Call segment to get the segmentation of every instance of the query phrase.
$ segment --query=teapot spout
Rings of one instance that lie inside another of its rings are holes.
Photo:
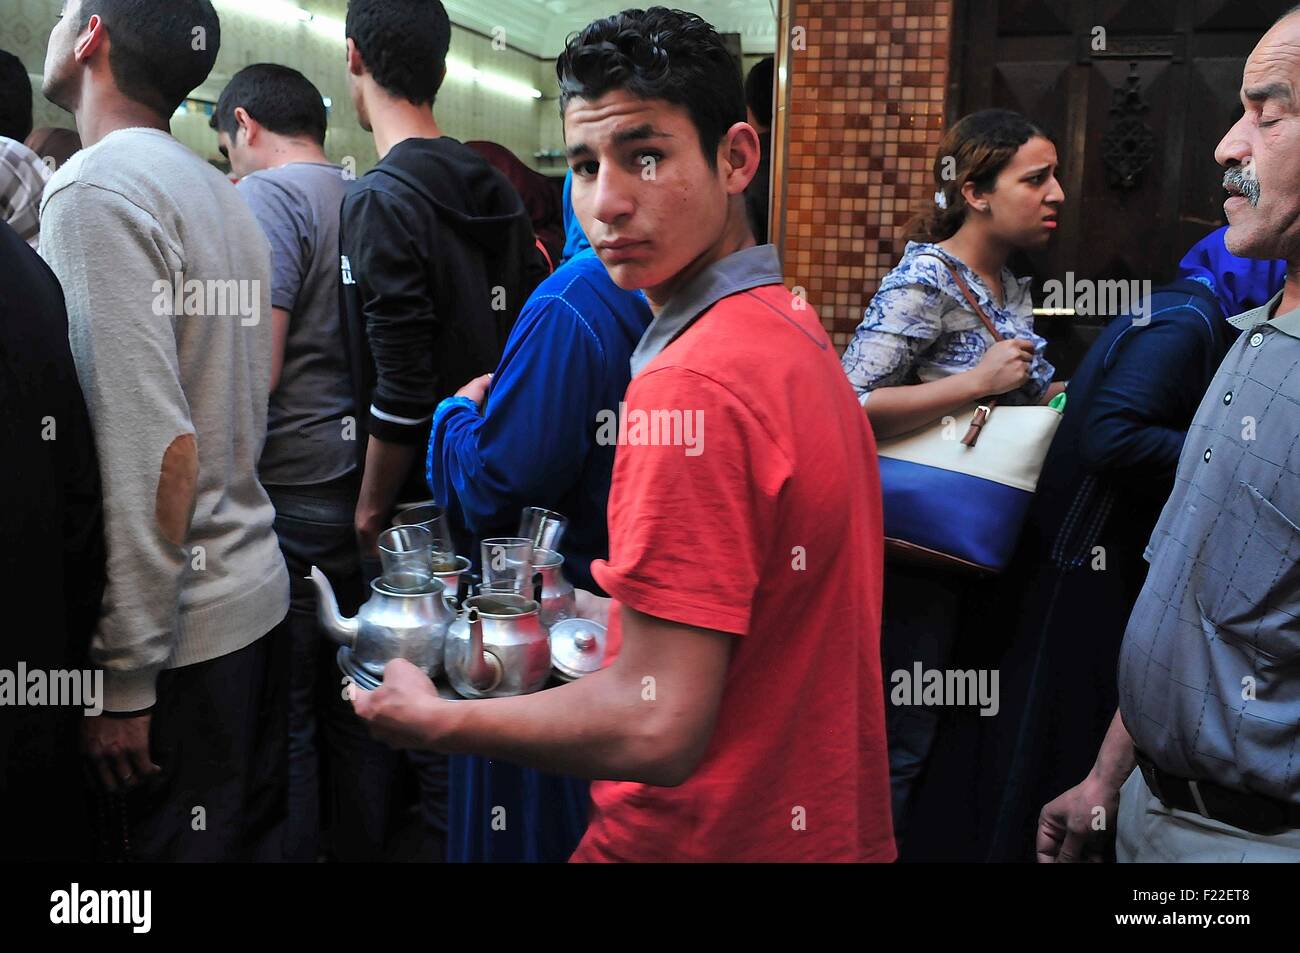
[[[469,656],[466,668],[466,677],[474,688],[482,692],[491,692],[500,684],[504,673],[500,662],[493,653],[485,651],[483,647],[483,626],[477,606],[471,606],[467,611],[466,619],[470,635]]]
[[[331,584],[323,572],[318,567],[312,566],[309,578],[314,584],[317,590],[317,617],[320,625],[329,635],[332,640],[343,646],[353,647],[359,630],[359,623],[357,619],[342,616]]]

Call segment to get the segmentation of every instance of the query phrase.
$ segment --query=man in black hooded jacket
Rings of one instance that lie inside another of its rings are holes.
[[[436,404],[496,367],[513,323],[531,291],[547,274],[524,203],[511,184],[475,151],[441,133],[431,109],[445,74],[451,24],[440,0],[350,0],[346,22],[349,87],[362,127],[373,133],[381,162],[352,186],[343,202],[340,227],[342,312],[357,414],[356,433],[363,471],[355,518],[358,541],[368,577],[377,574],[377,537],[391,522],[396,503],[428,499],[423,463]],[[336,694],[329,725],[338,750],[331,814],[334,855],[343,860],[442,859],[446,832],[446,758],[435,753],[399,753],[371,740]],[[418,780],[421,822],[415,831],[404,825],[400,779],[409,760]],[[457,550],[467,554],[471,540],[457,538]]]
[[[451,24],[440,0],[350,0],[347,17],[348,70],[351,95],[363,127],[373,133],[381,162],[352,187],[342,208],[342,272],[344,319],[359,414],[357,440],[365,448],[363,480],[355,518],[363,556],[374,556],[377,535],[390,524],[394,503],[428,498],[422,464],[433,412],[439,401],[495,368],[510,330],[529,293],[546,275],[523,202],[509,182],[472,149],[442,134],[431,109],[445,75]]]

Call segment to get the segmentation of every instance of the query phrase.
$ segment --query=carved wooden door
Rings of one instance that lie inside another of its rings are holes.
[[[1042,282],[1073,272],[1077,280],[1151,279],[1156,285],[1171,278],[1187,247],[1223,223],[1221,173],[1212,156],[1217,143],[1241,114],[1238,95],[1244,63],[1254,44],[1293,0],[958,0],[954,25],[952,85],[947,106],[949,123],[969,112],[994,106],[1014,109],[1039,122],[1056,140],[1066,195],[1059,232],[1049,248],[1012,264],[1036,279],[1035,300],[1040,302]],[[1040,319],[1040,326],[1053,342],[1053,359],[1069,371],[1103,319]]]

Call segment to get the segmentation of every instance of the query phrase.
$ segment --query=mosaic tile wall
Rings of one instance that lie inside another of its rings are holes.
[[[933,200],[932,163],[942,132],[953,0],[790,0],[789,23],[796,44],[802,32],[806,50],[791,49],[787,63],[786,113],[788,124],[784,197],[780,201],[784,227],[781,251],[788,284],[803,286],[837,347],[843,351],[881,279],[896,262],[902,247],[898,232],[911,216]]]

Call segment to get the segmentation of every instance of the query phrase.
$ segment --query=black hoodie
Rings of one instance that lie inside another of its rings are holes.
[[[547,274],[523,202],[509,181],[474,151],[452,138],[410,139],[398,143],[376,167],[355,183],[344,200],[341,215],[342,312],[356,404],[359,411],[357,444],[363,463],[367,433],[393,443],[425,445],[436,405],[475,377],[494,371],[513,323],[531,291]]]

